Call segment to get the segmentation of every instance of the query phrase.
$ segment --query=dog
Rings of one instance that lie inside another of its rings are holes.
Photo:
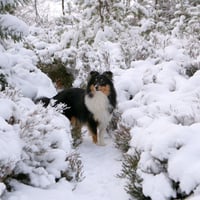
[[[107,71],[101,74],[96,71],[91,71],[89,76],[87,85],[86,89],[78,88],[71,88],[60,91],[57,95],[52,98],[55,102],[53,106],[58,105],[56,104],[62,103],[66,105],[66,109],[63,110],[63,114],[71,121],[72,126],[81,125],[81,128],[83,125],[87,125],[90,134],[94,143],[102,146],[105,145],[104,138],[104,134],[109,123],[112,117],[112,114],[117,104],[117,97],[112,78],[113,78],[113,74],[111,71]],[[44,97],[37,100],[37,101],[42,101],[44,106],[46,106],[50,103],[51,99]]]

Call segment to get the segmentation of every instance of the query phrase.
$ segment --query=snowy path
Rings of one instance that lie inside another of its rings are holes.
[[[110,138],[106,138],[107,145],[102,147],[96,145],[91,142],[91,138],[87,135],[86,135],[83,142],[78,149],[83,163],[83,168],[85,179],[77,185],[76,190],[72,191],[73,187],[72,183],[67,182],[63,180],[47,189],[46,190],[42,189],[35,188],[21,184],[16,187],[17,191],[8,194],[4,200],[42,200],[46,199],[51,200],[67,200],[65,199],[72,200],[128,200],[128,196],[124,190],[124,185],[123,181],[115,176],[120,173],[121,167],[121,154],[114,146]]]
[[[117,174],[120,173],[121,167],[121,162],[119,161],[121,158],[121,153],[117,149],[112,146],[114,146],[109,138],[106,138],[107,145],[102,147],[103,146],[98,146],[94,144],[91,144],[91,138],[86,136],[83,143],[80,147],[79,151],[81,155],[84,166],[84,174],[86,177],[84,181],[77,187],[76,193],[78,196],[77,200],[86,197],[88,198],[89,193],[89,199],[96,200],[123,200],[128,199],[123,186],[122,180],[116,177]]]

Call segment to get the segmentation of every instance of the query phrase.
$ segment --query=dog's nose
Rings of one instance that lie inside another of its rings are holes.
[[[98,90],[98,85],[95,85],[95,89]]]

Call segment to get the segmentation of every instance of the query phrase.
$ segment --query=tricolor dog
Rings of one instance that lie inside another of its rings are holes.
[[[54,105],[61,103],[66,104],[67,108],[63,110],[63,114],[70,120],[72,125],[75,126],[76,124],[87,125],[89,131],[92,136],[93,142],[100,145],[105,145],[104,140],[104,134],[109,123],[112,117],[113,110],[115,109],[117,103],[116,100],[116,92],[114,87],[112,78],[113,74],[109,70],[101,74],[95,70],[90,73],[86,89],[76,88],[65,89],[52,98],[56,101]],[[44,107],[48,105],[51,99],[45,97],[39,99],[44,103]]]

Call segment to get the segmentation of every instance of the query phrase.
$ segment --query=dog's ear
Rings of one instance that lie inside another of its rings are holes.
[[[94,78],[98,75],[99,75],[99,72],[95,71],[91,71],[88,77],[88,81],[93,79]]]
[[[113,76],[113,73],[110,71],[106,71],[102,74],[105,76],[111,80],[112,80]]]
[[[99,75],[99,72],[95,71],[91,71],[90,73],[90,77],[96,76]]]
[[[87,79],[88,82],[94,80],[95,77],[99,75],[99,72],[95,71],[91,71]]]

